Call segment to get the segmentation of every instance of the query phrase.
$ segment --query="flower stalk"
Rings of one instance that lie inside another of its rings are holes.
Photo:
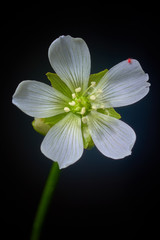
[[[52,166],[45,185],[41,198],[37,211],[33,225],[32,233],[31,236],[31,240],[38,240],[40,237],[40,235],[42,228],[47,212],[48,209],[51,202],[52,197],[57,184],[59,178],[60,170],[57,162],[54,162]]]

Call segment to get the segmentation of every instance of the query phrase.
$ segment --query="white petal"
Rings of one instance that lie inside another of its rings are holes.
[[[65,101],[69,100],[68,98],[56,90],[52,88],[52,87],[40,82],[27,80],[20,83],[17,88],[13,96],[12,102],[19,108],[24,112],[30,116],[38,118],[44,118],[53,116],[64,112]]]
[[[120,159],[125,157],[131,154],[131,150],[135,142],[136,138],[136,137],[135,133],[132,128],[122,121],[112,117],[110,117],[101,113],[97,112],[91,112],[88,116],[89,122],[88,120],[88,125],[91,136],[96,146],[102,154],[103,154],[108,157],[115,159]]]
[[[107,107],[118,107],[122,106],[129,105],[138,101],[144,97],[149,91],[149,86],[151,85],[146,81],[149,79],[148,74],[145,74],[137,60],[131,59],[130,61],[126,60],[116,65],[107,72],[100,81],[96,88],[98,88],[102,89],[103,93],[101,96],[101,100],[105,105]]]
[[[48,54],[51,65],[60,78],[62,79],[71,90],[73,93],[76,88],[81,87],[82,91],[87,88],[90,72],[91,63],[89,50],[86,44],[83,39],[79,38],[73,38],[70,36],[61,36],[52,43],[49,48]]]
[[[60,168],[64,168],[76,162],[82,156],[83,150],[83,142],[81,130],[81,122],[80,118],[72,113],[68,113],[66,117],[53,126],[47,134],[42,143],[41,148],[42,153],[49,158],[54,161],[58,162]]]

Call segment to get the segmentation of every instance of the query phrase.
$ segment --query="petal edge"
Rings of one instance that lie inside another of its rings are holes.
[[[79,159],[82,155],[83,151],[83,142],[81,128],[81,121],[79,117],[71,113],[68,113],[66,117],[65,117],[51,128],[45,137],[41,145],[41,150],[44,155],[50,159],[54,161],[58,162],[60,169],[64,168],[74,163],[79,160]]]
[[[64,113],[63,109],[68,98],[56,90],[44,83],[32,80],[25,80],[27,81],[22,81],[18,86],[14,94],[12,99],[12,103],[14,104],[25,113],[29,115],[30,116],[38,118],[44,118],[49,117],[60,114],[60,113]]]
[[[144,97],[146,96],[149,91],[149,89],[150,83],[147,82],[149,78],[148,74],[145,73],[141,67],[138,61],[134,59],[130,59],[131,63],[126,60],[121,62],[110,69],[103,77],[100,81],[97,87],[102,89],[103,93],[101,97],[101,101],[105,104],[106,107],[117,107],[126,106],[134,103],[140,100]]]
[[[80,38],[74,38],[70,36],[62,36],[53,41],[49,48],[48,53],[49,60],[51,65],[57,74],[65,83],[70,89],[73,93],[76,88],[81,87],[83,92],[83,90],[87,89],[89,79],[91,63],[89,50],[84,40]]]
[[[113,159],[121,159],[131,154],[131,150],[135,142],[136,138],[136,136],[134,130],[128,125],[122,121],[98,112],[91,112],[88,116],[89,119],[88,124],[89,130],[94,143],[101,153],[106,156]]]

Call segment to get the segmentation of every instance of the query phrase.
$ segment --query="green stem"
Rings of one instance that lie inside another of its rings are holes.
[[[60,170],[57,162],[54,162],[51,169],[46,182],[39,205],[37,211],[33,225],[32,233],[31,236],[31,240],[38,240],[40,236],[41,230],[45,217],[47,213],[48,208],[51,201],[52,196],[56,186],[59,176]]]

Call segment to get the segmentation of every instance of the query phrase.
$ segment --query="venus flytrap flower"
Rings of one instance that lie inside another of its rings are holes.
[[[35,117],[33,125],[36,130],[46,135],[41,145],[41,150],[43,154],[52,160],[58,162],[60,168],[64,168],[79,160],[83,153],[83,149],[92,147],[94,143],[101,153],[110,158],[117,159],[123,158],[131,154],[131,151],[136,139],[134,130],[120,119],[120,115],[112,108],[116,107],[120,107],[132,104],[143,98],[149,91],[148,75],[144,73],[138,61],[133,59],[123,61],[109,70],[105,70],[97,74],[90,74],[91,63],[89,50],[85,42],[80,38],[73,38],[70,36],[61,36],[50,45],[48,54],[50,63],[56,73],[47,73],[48,80],[50,80],[52,87],[40,82],[30,80],[21,82],[17,88],[13,96],[13,103],[29,116]]]

